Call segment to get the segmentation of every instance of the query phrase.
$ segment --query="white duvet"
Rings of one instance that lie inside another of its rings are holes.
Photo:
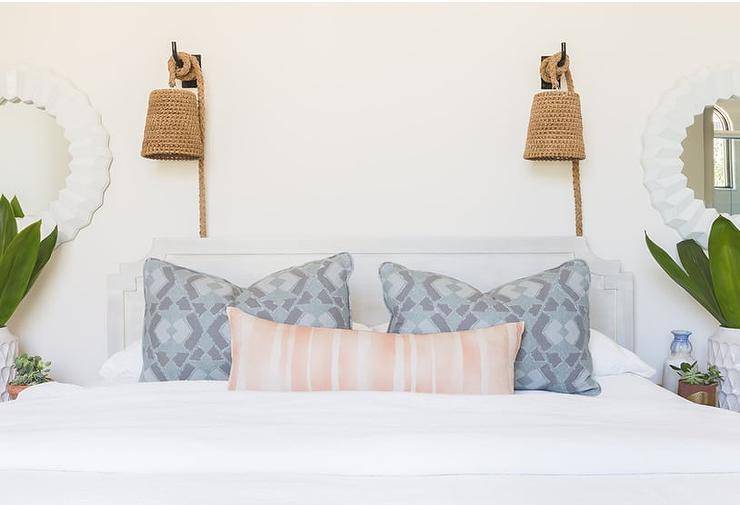
[[[683,503],[689,488],[737,490],[740,483],[740,415],[723,410],[696,406],[637,376],[622,375],[600,379],[603,394],[593,397],[534,392],[507,396],[455,396],[394,393],[281,393],[227,392],[223,382],[152,383],[88,389],[51,385],[28,390],[19,401],[0,405],[0,488],[11,488],[45,479],[79,495],[80,499],[50,503],[89,503],[80,497],[90,492],[90,503],[100,503],[110,481],[110,502],[137,489],[128,487],[133,481],[153,489],[130,503],[185,503],[198,493],[185,493],[186,483],[218,484],[232,496],[250,481],[249,493],[271,489],[265,482],[279,482],[281,498],[262,496],[258,503],[315,503],[306,497],[306,486],[315,481],[316,503],[332,503],[330,491],[358,478],[357,489],[367,488],[364,499],[384,488],[409,490],[419,485],[418,503],[454,503],[454,492],[443,502],[445,484],[462,479],[461,485],[481,489],[481,504],[495,482],[502,498],[508,490],[522,497],[540,493],[552,503],[561,503],[549,489],[575,482],[562,491],[562,503],[581,503],[572,493],[603,490],[604,481],[618,484],[599,503],[624,495],[630,485],[649,493],[655,481],[674,503]],[[146,501],[143,497],[171,480],[182,496],[173,490],[166,499]],[[372,500],[367,503],[417,503],[409,497],[399,501]],[[284,493],[295,485],[295,502]],[[345,504],[348,497],[341,494],[335,502]],[[366,503],[356,495],[353,503]],[[528,489],[528,482],[542,487]],[[474,495],[465,500],[476,503]]]

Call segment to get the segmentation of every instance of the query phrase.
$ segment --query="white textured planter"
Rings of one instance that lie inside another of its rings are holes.
[[[708,363],[716,366],[725,378],[720,387],[718,397],[719,407],[740,412],[740,329],[721,328],[708,340]]]
[[[12,379],[13,371],[13,363],[18,354],[19,346],[19,339],[13,335],[7,327],[0,327],[0,402],[8,401],[9,397],[7,390],[8,383]]]

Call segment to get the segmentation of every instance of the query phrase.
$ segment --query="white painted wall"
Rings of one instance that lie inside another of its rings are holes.
[[[377,236],[559,235],[572,233],[570,180],[568,164],[525,162],[522,155],[532,93],[537,92],[539,55],[557,50],[562,39],[568,41],[576,85],[582,96],[588,158],[582,165],[586,232],[597,255],[623,260],[625,268],[636,273],[637,350],[656,367],[665,356],[672,328],[694,329],[699,356],[716,324],[659,270],[644,248],[643,229],[666,246],[679,240],[650,206],[640,167],[641,135],[649,112],[680,75],[738,57],[734,37],[740,6],[644,5],[393,5],[101,6],[1,5],[1,59],[51,67],[87,92],[111,134],[112,181],[102,208],[74,242],[62,246],[11,324],[24,349],[53,360],[56,378],[89,383],[105,356],[105,279],[120,263],[143,257],[153,236],[196,236],[196,165],[191,162],[155,162],[139,157],[148,91],[166,84],[165,62],[170,40],[177,40],[183,50],[202,53],[208,86],[210,227],[212,236],[351,235]]]

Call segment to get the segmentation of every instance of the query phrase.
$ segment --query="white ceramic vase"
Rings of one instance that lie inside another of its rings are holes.
[[[8,401],[9,397],[7,389],[8,383],[12,380],[14,359],[18,356],[19,344],[19,339],[13,335],[7,327],[0,327],[0,402]]]
[[[720,386],[718,393],[719,407],[735,411],[740,411],[740,329],[733,329],[720,327],[714,335],[709,338],[708,345],[708,363],[716,366],[721,372],[724,379]]]

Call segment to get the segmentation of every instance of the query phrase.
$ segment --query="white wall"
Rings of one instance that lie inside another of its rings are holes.
[[[115,271],[118,263],[143,257],[153,236],[196,236],[196,166],[192,163],[149,161],[139,156],[148,91],[166,84],[165,62],[170,40],[177,40],[182,50],[202,53],[208,86],[210,235],[358,235],[373,236],[478,235],[560,235],[572,233],[570,174],[566,163],[527,163],[522,156],[531,97],[537,91],[539,55],[557,50],[564,39],[573,58],[575,83],[582,95],[588,159],[582,164],[586,235],[597,255],[623,260],[626,269],[636,274],[637,350],[655,366],[665,357],[671,328],[694,329],[699,356],[716,324],[660,271],[644,249],[643,229],[665,246],[677,242],[677,235],[662,224],[642,185],[641,136],[648,115],[664,91],[683,73],[736,58],[735,30],[740,7],[675,5],[434,5],[60,6],[56,5],[0,6],[2,60],[50,66],[87,92],[111,134],[112,183],[92,225],[60,249],[11,324],[24,349],[53,360],[56,378],[89,383],[105,356],[105,275]]]

